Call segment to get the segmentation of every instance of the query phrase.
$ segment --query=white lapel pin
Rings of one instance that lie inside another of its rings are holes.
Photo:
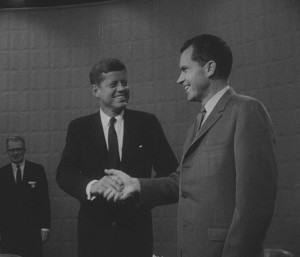
[[[28,181],[28,183],[32,189],[36,187],[36,181]]]

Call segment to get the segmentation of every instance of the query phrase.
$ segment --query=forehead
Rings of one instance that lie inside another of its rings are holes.
[[[116,81],[123,80],[127,79],[127,73],[124,69],[124,71],[114,71],[106,73],[104,73],[102,74],[103,78],[103,81]]]
[[[7,144],[7,148],[10,149],[12,149],[23,148],[24,146],[22,141],[9,141]]]
[[[191,46],[189,47],[182,52],[180,58],[180,67],[192,65],[196,64],[198,63],[192,60],[193,51],[193,47]]]

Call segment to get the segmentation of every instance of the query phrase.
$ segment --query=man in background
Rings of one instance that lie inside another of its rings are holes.
[[[116,182],[111,178],[105,176],[104,170],[110,168],[121,169],[131,176],[149,178],[153,167],[158,176],[167,176],[179,165],[169,145],[158,120],[153,114],[126,109],[129,98],[129,89],[127,81],[127,72],[125,66],[119,59],[102,59],[92,67],[90,74],[90,82],[93,95],[99,100],[100,109],[96,113],[73,120],[68,127],[66,142],[58,168],[56,178],[59,186],[66,192],[79,200],[81,204],[78,217],[78,257],[152,257],[152,230],[151,207],[147,206],[140,207],[130,200],[121,204],[109,202],[105,199],[120,189],[120,183]]]
[[[25,144],[25,140],[19,136],[9,136],[6,141],[6,148],[10,163],[0,169],[0,224],[1,246],[1,253],[19,254],[23,257],[42,257],[42,244],[47,240],[50,227],[50,213],[48,187],[46,175],[42,165],[25,160],[25,155],[26,151]]]
[[[183,149],[183,154],[178,170],[166,178],[150,179],[137,179],[115,170],[107,171],[108,174],[119,177],[125,185],[123,192],[108,196],[108,200],[120,200],[129,198],[135,194],[140,194],[140,204],[160,205],[177,201],[179,188],[178,230],[178,256],[185,257],[260,257],[262,252],[262,245],[273,214],[276,191],[277,168],[274,145],[274,136],[270,118],[264,106],[257,100],[251,97],[237,94],[229,85],[229,77],[232,65],[232,54],[230,49],[224,41],[216,36],[204,34],[186,41],[181,49],[180,67],[181,71],[177,83],[183,86],[188,100],[202,103],[198,114],[190,128]]]

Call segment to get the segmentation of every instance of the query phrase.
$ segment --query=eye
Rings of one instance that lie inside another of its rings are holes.
[[[181,70],[184,74],[185,73],[187,72],[187,67],[182,67]]]
[[[114,81],[109,84],[109,85],[111,88],[115,88],[118,84],[118,82],[116,81]]]
[[[127,80],[123,80],[122,82],[121,80],[121,83],[123,87],[127,87]]]

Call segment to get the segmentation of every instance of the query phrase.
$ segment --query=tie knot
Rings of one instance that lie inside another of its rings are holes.
[[[113,116],[110,120],[110,125],[114,125],[116,121],[116,118],[114,117]]]

